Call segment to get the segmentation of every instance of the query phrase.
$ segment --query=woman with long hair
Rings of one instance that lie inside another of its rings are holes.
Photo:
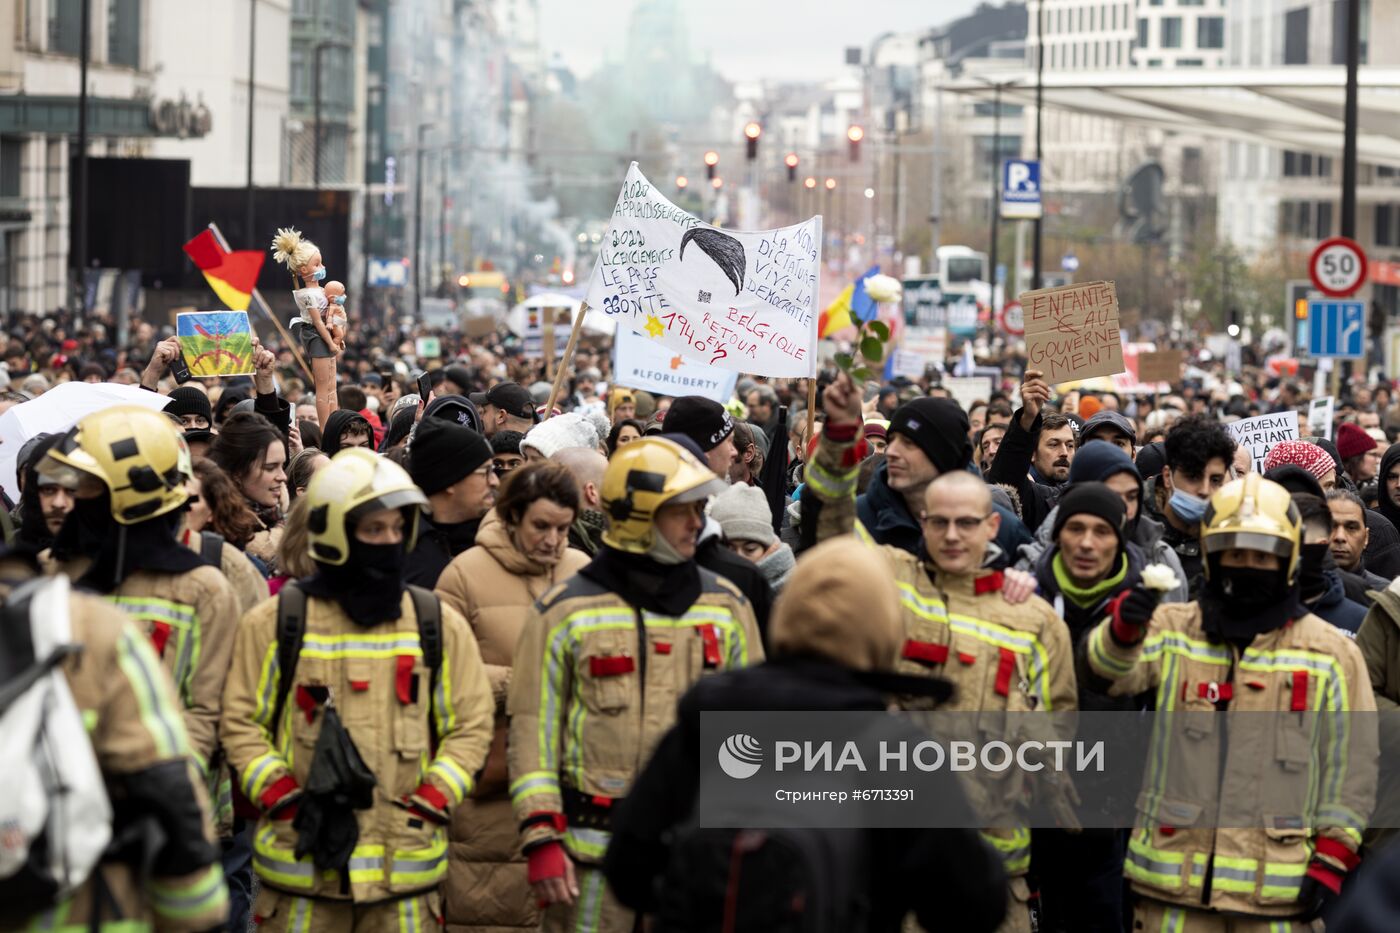
[[[307,517],[308,506],[304,497],[298,497],[287,513],[277,553],[278,572],[269,581],[269,588],[272,595],[277,595],[283,585],[290,580],[296,580],[312,575],[316,569],[315,563],[310,556]]]
[[[616,452],[617,448],[640,438],[645,434],[645,427],[642,422],[634,419],[626,419],[618,422],[613,426],[606,439],[607,454],[609,457]]]
[[[309,447],[297,453],[290,461],[287,468],[287,486],[289,498],[293,504],[302,495],[315,473],[330,462],[329,456],[315,447]]]
[[[476,636],[496,701],[496,733],[484,772],[473,795],[454,812],[449,839],[449,866],[445,892],[447,925],[472,929],[537,928],[539,923],[507,791],[505,703],[514,651],[529,607],[553,587],[572,576],[589,561],[582,552],[567,548],[568,533],[581,507],[577,482],[566,466],[544,460],[511,471],[498,494],[496,506],[481,522],[475,546],[458,555],[439,576],[436,593],[468,619]]]
[[[220,568],[237,593],[241,611],[247,612],[270,594],[261,564],[243,551],[260,526],[235,485],[213,461],[200,457],[193,460],[193,474],[186,482],[188,497],[181,542],[204,557],[205,562]]]
[[[210,449],[210,458],[230,477],[260,525],[243,549],[271,569],[275,569],[277,545],[282,533],[287,454],[282,432],[263,416],[256,413],[243,412],[232,415],[224,425]]]

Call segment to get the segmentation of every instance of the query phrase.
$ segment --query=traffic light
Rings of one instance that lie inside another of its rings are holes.
[[[834,191],[837,185],[836,179],[832,177],[825,178],[825,187],[827,191]]]
[[[807,176],[804,182],[804,187],[808,189],[815,189],[817,186],[817,179],[813,176]]]
[[[860,162],[860,147],[865,134],[864,128],[857,124],[852,124],[848,129],[847,136],[849,143],[849,157],[851,162]]]
[[[716,168],[719,161],[719,155],[715,150],[709,150],[704,155],[704,162],[707,168],[707,180],[713,180],[716,176]]]
[[[682,191],[686,189],[689,183],[688,178],[684,175],[678,175],[675,180],[676,187]]]
[[[795,182],[797,170],[800,160],[796,153],[788,153],[784,160],[787,170],[787,175],[789,183]]]
[[[1308,317],[1308,299],[1304,297],[1295,299],[1295,320],[1306,320]]]
[[[750,121],[744,127],[744,135],[746,139],[746,157],[748,161],[753,161],[757,159],[758,151],[758,141],[763,129],[758,122]]]

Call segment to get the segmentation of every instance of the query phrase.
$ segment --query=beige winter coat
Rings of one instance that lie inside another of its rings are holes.
[[[529,886],[505,779],[506,724],[504,706],[516,644],[530,607],[551,588],[571,577],[590,560],[583,552],[567,548],[558,564],[549,568],[535,562],[516,549],[505,523],[492,510],[481,523],[474,547],[458,555],[440,575],[436,591],[446,604],[458,609],[467,619],[476,636],[496,703],[496,735],[479,791],[455,810],[451,827],[445,909],[449,933],[485,933],[507,929],[538,927],[538,915]]]

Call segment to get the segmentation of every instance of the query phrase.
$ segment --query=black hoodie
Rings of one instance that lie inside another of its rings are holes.
[[[322,436],[321,450],[328,456],[333,457],[341,448],[341,440],[347,431],[357,424],[362,425],[360,433],[367,433],[373,443],[373,432],[368,420],[358,413],[343,409],[337,409],[328,416]]]

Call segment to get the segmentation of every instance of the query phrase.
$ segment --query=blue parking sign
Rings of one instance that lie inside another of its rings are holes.
[[[1006,159],[1002,163],[1000,216],[1005,219],[1039,219],[1042,215],[1040,163],[1036,160]]]
[[[1327,357],[1343,359],[1359,359],[1365,356],[1365,347],[1364,303],[1359,301],[1331,300],[1313,300],[1308,302],[1308,318],[1309,352],[1315,357]]]

